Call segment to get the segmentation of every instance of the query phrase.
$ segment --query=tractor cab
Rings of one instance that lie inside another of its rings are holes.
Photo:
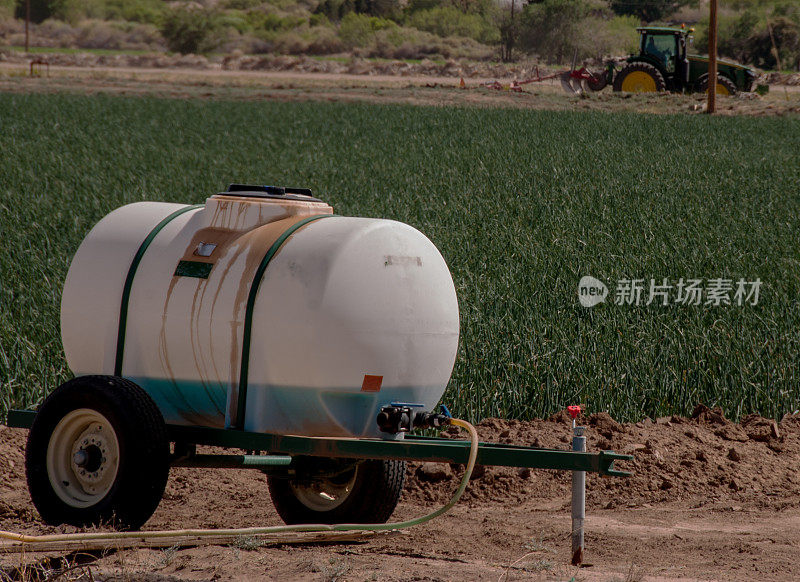
[[[637,60],[649,62],[657,68],[662,75],[668,90],[682,90],[688,81],[689,62],[687,58],[687,38],[692,29],[664,27],[642,27],[637,29],[640,35],[640,48]]]

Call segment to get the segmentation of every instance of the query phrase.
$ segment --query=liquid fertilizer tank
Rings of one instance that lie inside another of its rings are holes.
[[[458,305],[452,278],[440,253],[425,236],[411,226],[388,220],[334,216],[330,206],[301,189],[232,185],[227,192],[212,196],[201,206],[148,202],[129,204],[107,215],[90,231],[73,258],[64,287],[61,308],[62,339],[68,364],[75,375],[111,375],[126,378],[143,388],[154,400],[167,423],[291,435],[352,437],[387,436],[379,431],[375,420],[380,408],[394,402],[418,403],[427,411],[435,406],[444,392],[454,365],[459,333]]]

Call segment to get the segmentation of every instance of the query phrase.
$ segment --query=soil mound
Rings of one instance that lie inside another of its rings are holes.
[[[674,416],[633,423],[618,423],[604,411],[580,418],[579,422],[586,426],[588,450],[610,450],[635,455],[634,462],[617,463],[618,468],[634,472],[629,478],[601,478],[591,474],[587,480],[587,504],[596,507],[632,506],[672,501],[683,501],[699,506],[712,502],[729,500],[734,503],[752,503],[760,507],[783,507],[797,504],[800,482],[795,469],[800,459],[800,417],[787,415],[780,423],[754,415],[746,416],[739,424],[728,421],[719,409],[698,406],[690,418]],[[521,502],[528,498],[558,496],[568,501],[571,478],[569,473],[498,467],[478,467],[462,499],[471,503],[498,503]],[[556,415],[550,419],[525,422],[487,419],[477,426],[481,440],[538,447],[570,449],[571,431],[566,415]],[[441,503],[448,499],[463,474],[463,466],[453,465],[450,472],[435,479],[426,478],[422,464],[411,464],[405,496],[418,502]],[[442,435],[454,438],[453,431],[447,430]]]

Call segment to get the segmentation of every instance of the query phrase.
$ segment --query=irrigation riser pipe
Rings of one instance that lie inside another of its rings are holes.
[[[586,472],[582,471],[573,471],[572,478],[572,528],[571,532],[572,548],[572,564],[577,566],[583,562],[584,542],[585,505],[586,493]],[[572,450],[578,452],[586,452],[586,436],[584,436],[585,427],[579,426],[573,426],[573,431]]]

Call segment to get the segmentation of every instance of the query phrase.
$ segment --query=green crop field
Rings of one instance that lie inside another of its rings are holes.
[[[0,415],[12,406],[32,405],[69,376],[59,338],[59,293],[73,252],[94,223],[117,206],[142,199],[198,203],[233,181],[309,186],[341,214],[392,218],[409,223],[426,233],[440,249],[454,274],[461,310],[461,342],[456,367],[444,401],[469,418],[502,416],[522,419],[549,414],[573,402],[626,419],[690,412],[695,404],[720,405],[733,417],[755,411],[772,417],[800,408],[800,123],[799,119],[559,113],[515,110],[300,103],[259,103],[5,94],[0,99]],[[585,309],[578,301],[578,280],[592,274],[610,287],[606,303]],[[679,280],[700,279],[704,294],[700,305],[676,303]],[[616,293],[633,278],[645,281],[640,304],[615,304]],[[714,279],[731,280],[730,305],[705,305]],[[758,297],[737,305],[738,280],[762,282]],[[646,306],[651,279],[672,285],[666,306],[658,299]]]

